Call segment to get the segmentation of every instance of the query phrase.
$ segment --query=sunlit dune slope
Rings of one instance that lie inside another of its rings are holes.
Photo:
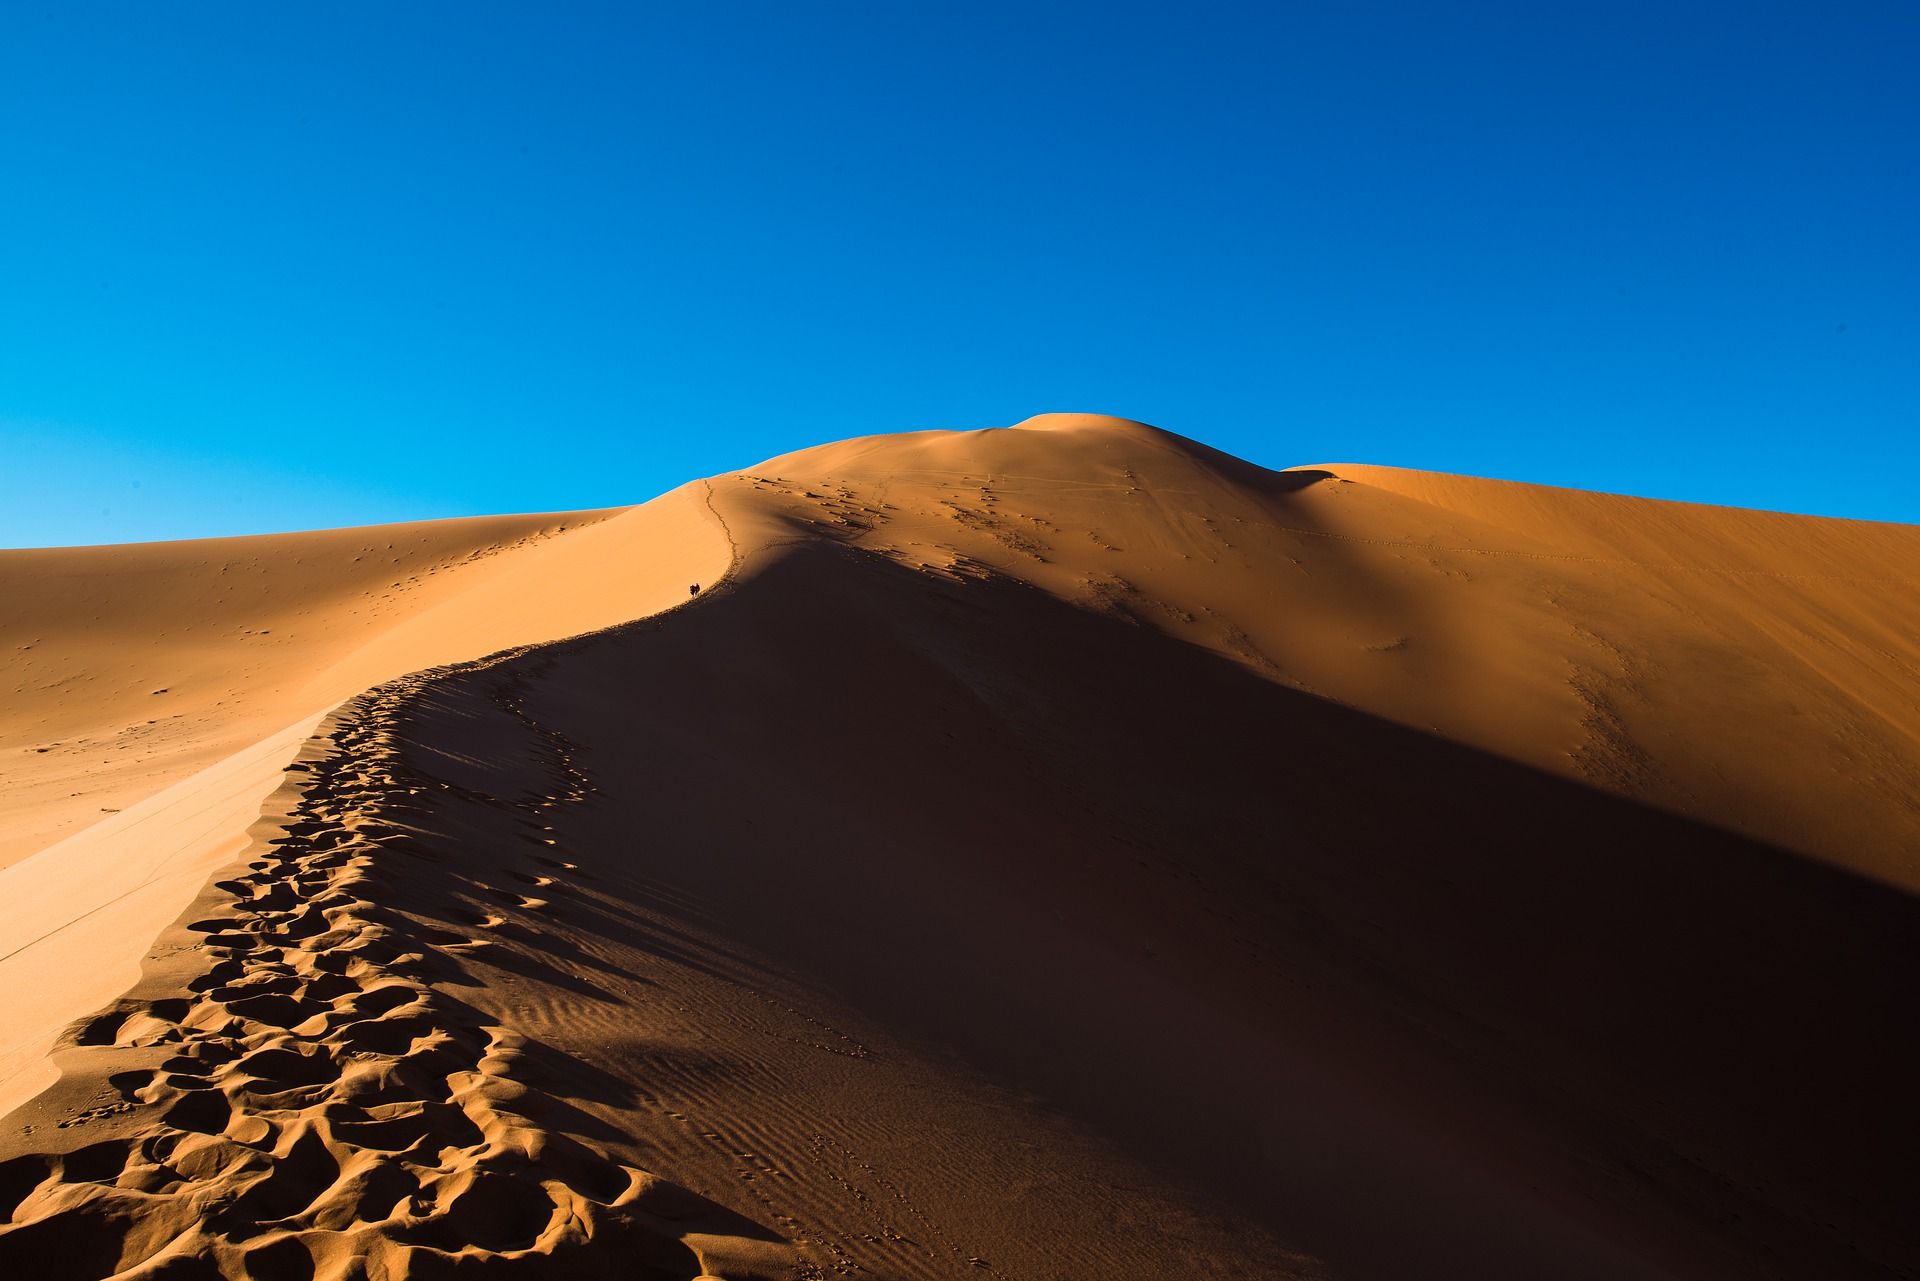
[[[385,682],[329,715],[266,803],[247,849],[153,945],[139,986],[65,1035],[57,1084],[8,1118],[0,1142],[0,1254],[59,1277],[138,1268],[229,1276],[424,1277],[475,1267],[550,1276],[791,1277],[1879,1278],[1920,1273],[1913,1205],[1920,1036],[1907,1012],[1920,977],[1915,741],[1920,529],[1731,511],[1349,465],[1269,472],[1136,422],[1054,414],[1006,430],[872,437],[799,452],[682,492],[729,571],[698,600],[644,592],[630,624]],[[554,578],[542,572],[448,600],[314,666],[374,678],[434,637],[467,636]],[[617,526],[623,515],[548,541],[555,549]],[[603,571],[599,552],[570,560],[577,584]],[[605,559],[641,554],[607,533]]]
[[[1416,500],[1462,536],[1447,564],[1471,586],[1456,599],[1438,591],[1418,606],[1455,628],[1444,664],[1423,670],[1433,679],[1506,703],[1506,682],[1523,670],[1561,678],[1574,699],[1580,733],[1569,750],[1576,775],[1600,786],[1740,830],[1907,887],[1920,886],[1920,528],[1657,501],[1380,467],[1344,466],[1331,469],[1361,487]],[[1533,763],[1552,764],[1552,744],[1520,733],[1497,715],[1466,739]],[[1485,606],[1501,610],[1500,623],[1471,626]],[[1468,539],[1474,525],[1493,528],[1484,546]],[[1370,709],[1390,713],[1400,694]]]
[[[0,868],[375,682],[415,669],[622,622],[685,598],[687,573],[720,574],[728,561],[695,485],[640,508],[552,515],[493,517],[255,537],[101,547],[0,551]]]

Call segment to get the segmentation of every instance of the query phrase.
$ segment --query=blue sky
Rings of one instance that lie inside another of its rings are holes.
[[[1920,9],[1906,0],[1836,5],[1658,3],[913,5],[90,5],[63,1],[0,7],[0,545],[122,541],[636,502],[686,480],[829,439],[899,429],[1001,425],[1040,411],[1088,410],[1143,418],[1265,464],[1367,461],[1823,514],[1920,521]]]

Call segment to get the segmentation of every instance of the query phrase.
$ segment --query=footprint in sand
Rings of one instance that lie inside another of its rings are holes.
[[[334,721],[332,754],[309,767],[314,776],[283,836],[243,875],[220,883],[228,903],[196,924],[209,967],[186,985],[191,997],[121,1002],[76,1030],[75,1044],[131,1056],[62,1127],[99,1124],[106,1137],[72,1151],[24,1154],[0,1165],[0,1256],[14,1273],[58,1281],[139,1272],[228,1278],[317,1275],[314,1242],[344,1258],[381,1258],[386,1275],[442,1273],[453,1257],[479,1268],[530,1263],[554,1275],[582,1275],[595,1258],[672,1259],[679,1276],[698,1263],[684,1239],[721,1240],[735,1222],[724,1211],[540,1122],[557,1104],[519,1075],[531,1048],[524,1038],[437,993],[434,951],[500,946],[382,913],[375,864],[387,850],[394,797],[418,794],[381,731],[395,719],[409,686],[372,691]],[[449,915],[486,931],[509,924],[503,912],[460,908]],[[488,893],[521,910],[542,910],[545,900],[491,888]]]
[[[546,908],[550,905],[547,900],[520,894],[511,890],[488,888],[486,894],[511,907],[526,911],[538,911]]]

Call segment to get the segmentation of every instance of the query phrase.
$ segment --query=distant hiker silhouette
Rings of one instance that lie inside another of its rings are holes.
[[[689,590],[690,596],[697,596],[700,590],[700,585],[696,583],[690,585]]]

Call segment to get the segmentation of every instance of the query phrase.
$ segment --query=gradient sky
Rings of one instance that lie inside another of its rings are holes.
[[[1368,461],[1820,514],[1920,521],[1920,4],[1879,3],[1069,4],[87,4],[53,0],[0,6],[0,545],[121,541],[638,502],[688,479],[834,438],[916,428],[1003,425],[1040,411],[1085,410],[1142,418],[1268,465]]]

